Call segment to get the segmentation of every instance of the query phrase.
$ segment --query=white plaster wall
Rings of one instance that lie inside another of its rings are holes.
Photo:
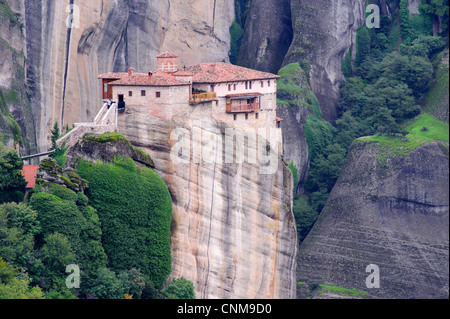
[[[267,80],[259,81],[261,80],[251,81],[247,81],[252,83],[251,89],[249,84],[246,90],[245,81],[224,83],[219,83],[214,85],[214,92],[216,92],[218,97],[224,97],[231,94],[253,93],[258,92],[256,93],[267,94],[276,93],[277,89],[277,84],[275,79]],[[209,92],[211,91],[211,84],[193,84],[193,87],[202,90]],[[229,85],[231,85],[231,90],[229,90]],[[268,84],[270,81],[270,86]],[[263,83],[261,86],[261,82]]]

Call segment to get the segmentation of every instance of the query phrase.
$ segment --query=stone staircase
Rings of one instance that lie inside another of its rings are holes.
[[[116,131],[117,127],[117,104],[118,103],[114,102],[109,109],[107,103],[105,103],[96,116],[93,122],[87,123],[75,123],[75,127],[69,132],[56,141],[57,145],[60,148],[65,142],[65,146],[68,147],[74,146],[79,140],[81,138],[87,133],[103,134],[103,133]]]

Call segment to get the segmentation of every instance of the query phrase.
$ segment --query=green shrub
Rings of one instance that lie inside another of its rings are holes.
[[[78,166],[78,173],[89,182],[89,188],[87,194],[90,204],[97,209],[102,226],[103,236],[103,245],[108,256],[110,268],[116,271],[126,270],[133,268],[140,269],[144,275],[149,277],[156,287],[161,287],[171,271],[170,231],[172,207],[171,198],[167,187],[163,181],[153,170],[146,168],[137,168],[133,160],[129,159],[117,159],[112,163],[107,164],[99,162],[95,164],[85,161],[81,161]]]
[[[195,299],[195,295],[193,283],[185,278],[181,277],[182,278],[173,279],[171,283],[160,293],[164,299]]]
[[[42,231],[36,238],[38,248],[44,244],[44,239],[53,234],[58,233],[67,238],[70,243],[71,248],[75,256],[75,260],[82,270],[85,279],[82,283],[83,289],[88,287],[91,278],[95,273],[96,269],[106,266],[107,258],[101,242],[101,230],[99,221],[94,208],[87,206],[77,206],[76,202],[78,198],[77,194],[63,191],[60,187],[52,188],[58,190],[56,193],[68,199],[64,199],[52,194],[41,192],[37,192],[32,195],[30,200],[30,204],[38,213],[37,219],[40,223]],[[70,193],[70,197],[65,196]]]

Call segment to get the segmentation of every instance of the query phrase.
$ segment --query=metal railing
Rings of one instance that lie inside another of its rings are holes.
[[[213,100],[217,98],[217,93],[215,92],[206,92],[208,93],[204,93],[192,94],[190,96],[190,101],[194,102],[208,100]]]

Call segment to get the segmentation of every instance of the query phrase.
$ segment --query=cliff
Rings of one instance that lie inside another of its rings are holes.
[[[274,73],[277,73],[281,66],[287,51],[292,41],[293,33],[291,17],[291,7],[290,0],[263,0],[261,1],[255,1],[251,2],[246,20],[243,39],[238,59],[237,64],[251,68]]]
[[[29,100],[25,74],[26,64],[26,47],[23,40],[24,36],[22,26],[23,21],[21,20],[19,15],[12,11],[7,2],[3,0],[0,3],[0,132],[5,139],[2,142],[9,147],[13,146],[15,142],[21,142],[25,149],[32,149],[36,147],[36,137],[34,117],[31,104]]]
[[[228,126],[214,118],[210,107],[201,104],[182,109],[172,116],[158,117],[149,115],[148,109],[127,105],[127,112],[119,117],[119,132],[125,135],[133,145],[145,150],[154,160],[155,170],[163,179],[169,187],[173,202],[174,231],[172,235],[172,277],[184,277],[194,283],[196,298],[295,298],[295,268],[297,249],[295,221],[291,210],[292,192],[292,175],[286,164],[279,157],[275,174],[261,174],[259,165],[247,163],[221,163],[217,159],[210,163],[198,159],[192,152],[187,163],[179,162],[171,151],[178,138],[174,136],[176,128],[183,130],[192,141],[191,153],[194,147],[205,147],[205,140],[197,141],[193,135],[201,134],[218,142]]]
[[[156,62],[153,57],[165,50],[176,52],[180,55],[181,66],[200,62],[228,60],[229,42],[229,28],[234,16],[234,0],[219,0],[215,1],[197,0],[186,3],[178,1],[127,1],[123,0],[79,1],[74,2],[69,0],[60,1],[8,0],[9,5],[22,22],[23,35],[18,36],[17,42],[25,49],[27,61],[26,70],[26,79],[34,115],[37,143],[42,149],[46,149],[48,134],[55,121],[63,128],[76,122],[91,121],[100,107],[98,74],[114,71],[122,71],[133,66],[137,72],[146,72],[156,69]]]
[[[355,46],[356,36],[356,31],[365,21],[365,1],[359,0],[343,0],[330,2],[326,0],[310,1],[291,1],[292,20],[294,32],[293,40],[284,60],[284,64],[300,61],[305,65],[309,65],[309,79],[312,90],[319,100],[325,119],[331,122],[336,121],[336,107],[339,96],[339,85],[344,80],[341,70],[341,62],[348,50]]]
[[[354,289],[368,293],[372,298],[449,298],[449,263],[449,189],[448,142],[429,142],[418,147],[407,154],[399,155],[387,154],[378,143],[357,141],[351,147],[341,175],[331,193],[327,203],[312,230],[300,246],[297,274],[299,282],[314,282]],[[372,263],[379,267],[380,287],[369,289],[366,285],[366,278],[371,274],[366,271],[366,267]],[[299,297],[305,297],[312,293],[302,287],[299,291]]]

